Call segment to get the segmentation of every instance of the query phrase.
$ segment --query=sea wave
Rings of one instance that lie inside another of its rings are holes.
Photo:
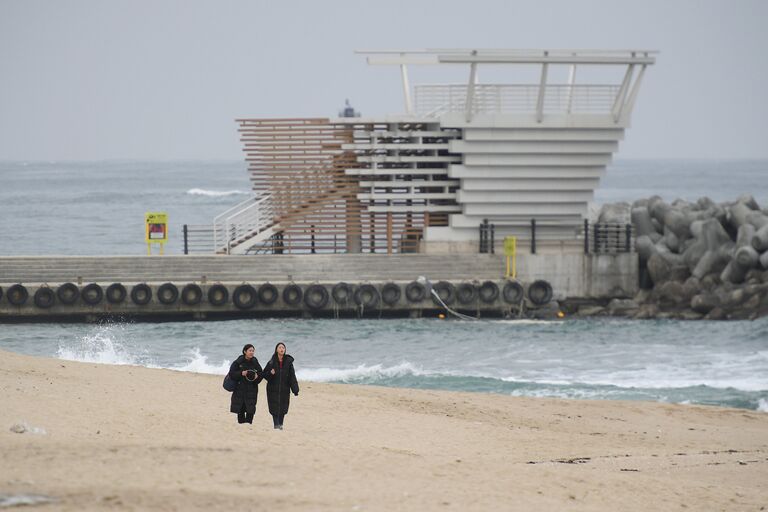
[[[210,197],[223,197],[235,195],[247,195],[251,193],[250,191],[239,190],[219,191],[209,190],[197,188],[193,188],[186,191],[187,195],[194,195]]]
[[[408,375],[421,376],[426,374],[420,368],[408,362],[404,362],[397,365],[386,367],[380,364],[370,365],[361,364],[353,368],[327,368],[301,369],[297,371],[297,378],[315,382],[343,382],[347,383],[358,382],[373,382],[387,380],[397,377],[410,376]]]

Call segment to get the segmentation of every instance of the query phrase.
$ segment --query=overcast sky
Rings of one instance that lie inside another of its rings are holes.
[[[365,116],[402,112],[402,93],[396,68],[368,66],[354,49],[487,48],[636,48],[661,50],[656,64],[647,71],[631,126],[617,156],[623,158],[768,158],[768,29],[768,0],[698,1],[642,0],[624,1],[415,1],[335,1],[67,0],[0,0],[0,160],[194,159],[242,159],[234,118],[243,117],[282,117],[335,116],[347,97]]]

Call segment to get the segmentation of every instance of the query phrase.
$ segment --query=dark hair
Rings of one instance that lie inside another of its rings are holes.
[[[255,351],[255,349],[254,345],[250,344],[245,344],[242,350],[243,355],[245,355],[246,351],[251,348],[254,348]]]
[[[284,349],[286,347],[284,342],[278,342],[275,347],[274,352],[275,356],[277,353],[277,348],[281,345],[283,345]]]

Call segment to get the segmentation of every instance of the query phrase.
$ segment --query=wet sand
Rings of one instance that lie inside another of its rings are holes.
[[[41,494],[56,501],[24,508],[46,510],[254,510],[266,507],[277,510],[416,510],[420,511],[529,510],[639,511],[658,510],[768,510],[768,414],[735,409],[636,402],[539,399],[480,394],[302,382],[300,396],[292,400],[284,431],[273,431],[262,386],[254,425],[239,425],[229,409],[229,394],[221,388],[221,377],[129,366],[106,366],[0,352],[0,495]],[[10,427],[20,424],[46,431],[14,433]]]

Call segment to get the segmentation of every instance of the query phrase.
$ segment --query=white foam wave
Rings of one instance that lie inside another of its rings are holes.
[[[142,364],[140,358],[129,352],[119,340],[114,331],[108,327],[98,329],[95,333],[77,338],[72,345],[59,345],[57,355],[60,359],[92,363],[119,365],[129,365]]]
[[[768,413],[768,399],[762,398],[761,397],[758,401],[758,406],[756,410],[761,412],[765,412]]]
[[[190,352],[190,354],[186,363],[180,366],[172,367],[166,367],[169,369],[186,372],[212,374],[225,375],[229,370],[230,362],[224,360],[218,365],[209,363],[207,357],[201,353],[199,348],[195,347]]]
[[[187,191],[187,194],[192,195],[196,195],[210,197],[223,197],[235,195],[246,195],[250,194],[250,191],[237,190],[221,191],[208,190],[204,189],[196,188],[192,188]]]
[[[421,369],[408,362],[404,362],[394,366],[388,367],[378,364],[369,366],[362,364],[354,368],[339,369],[337,368],[329,368],[301,369],[297,371],[297,379],[317,382],[351,382],[371,380],[381,380],[391,378],[401,377],[407,375],[426,375]]]

